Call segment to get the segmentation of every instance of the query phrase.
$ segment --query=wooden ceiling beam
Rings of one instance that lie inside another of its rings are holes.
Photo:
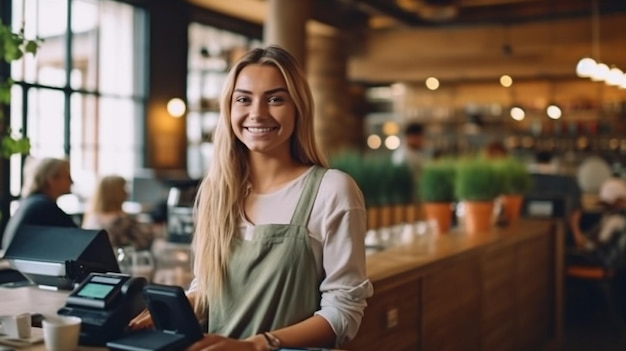
[[[349,62],[348,69],[350,79],[361,81],[381,82],[398,81],[421,81],[431,76],[446,80],[481,79],[492,79],[504,74],[521,77],[542,77],[570,75],[575,76],[575,65],[581,57],[593,54],[589,21],[581,19],[559,21],[558,23],[549,22],[520,25],[508,28],[508,35],[494,31],[492,27],[477,27],[440,30],[430,29],[411,29],[369,33],[361,54],[352,56]],[[609,65],[614,64],[626,71],[626,38],[622,33],[623,23],[626,23],[626,14],[620,15],[604,16],[601,22],[601,36],[598,44],[600,59]],[[510,45],[510,54],[503,51],[503,44]]]

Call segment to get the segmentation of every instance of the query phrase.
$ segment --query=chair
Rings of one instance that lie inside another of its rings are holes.
[[[572,248],[566,251],[565,264],[565,278],[571,281],[579,282],[587,284],[598,292],[601,297],[607,316],[617,335],[621,337],[626,327],[626,324],[619,308],[621,304],[617,298],[616,289],[616,279],[620,273],[618,269],[608,267],[600,262],[596,257],[587,252]]]
[[[608,268],[582,251],[574,248],[573,235],[570,230],[566,230],[567,234],[565,242],[566,252],[564,257],[565,261],[564,277],[571,282],[578,282],[586,284],[599,293],[609,319],[617,334],[621,336],[626,324],[618,310],[619,304],[615,293],[617,272],[613,269]],[[568,224],[571,203],[576,201],[568,195],[549,193],[535,193],[525,194],[522,210],[522,216],[530,218],[553,218],[563,222],[564,228],[568,228]],[[585,213],[581,218],[581,230],[586,230],[596,225],[601,217],[600,213]]]

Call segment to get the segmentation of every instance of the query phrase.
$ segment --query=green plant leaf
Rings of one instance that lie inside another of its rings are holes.
[[[24,50],[27,53],[36,54],[39,46],[39,44],[38,42],[33,40],[30,40],[26,42],[26,44]]]
[[[424,202],[450,202],[454,201],[455,164],[450,160],[443,160],[441,161],[432,161],[424,164],[421,171],[418,182],[420,199]]]
[[[459,200],[482,201],[494,200],[502,191],[502,178],[492,161],[479,158],[471,158],[459,162],[456,168],[455,187],[455,195]]]

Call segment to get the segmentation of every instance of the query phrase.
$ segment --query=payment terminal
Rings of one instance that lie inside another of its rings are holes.
[[[125,337],[107,342],[106,346],[113,351],[176,351],[183,350],[203,337],[203,332],[184,291],[180,286],[151,284],[144,287],[144,298],[154,323],[154,329],[148,329],[128,334]]]
[[[143,289],[147,284],[147,280],[142,277],[137,277],[116,273],[91,273],[69,295],[66,301],[66,305],[58,310],[58,315],[76,316],[82,319],[79,345],[103,346],[109,341],[120,337],[125,334],[129,321],[146,308],[142,293]]]

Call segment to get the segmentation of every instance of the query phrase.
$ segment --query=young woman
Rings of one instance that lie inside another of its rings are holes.
[[[315,144],[313,122],[313,101],[309,86],[297,62],[289,53],[277,46],[249,51],[232,69],[225,84],[221,102],[221,117],[215,131],[213,163],[200,187],[196,202],[196,229],[194,237],[194,278],[188,295],[193,302],[196,312],[207,319],[208,334],[188,350],[273,350],[282,347],[333,347],[353,338],[358,330],[368,297],[372,295],[372,286],[366,275],[364,242],[366,219],[363,196],[353,179],[341,171],[324,168],[327,163]],[[146,319],[137,318],[130,326],[146,323]]]

